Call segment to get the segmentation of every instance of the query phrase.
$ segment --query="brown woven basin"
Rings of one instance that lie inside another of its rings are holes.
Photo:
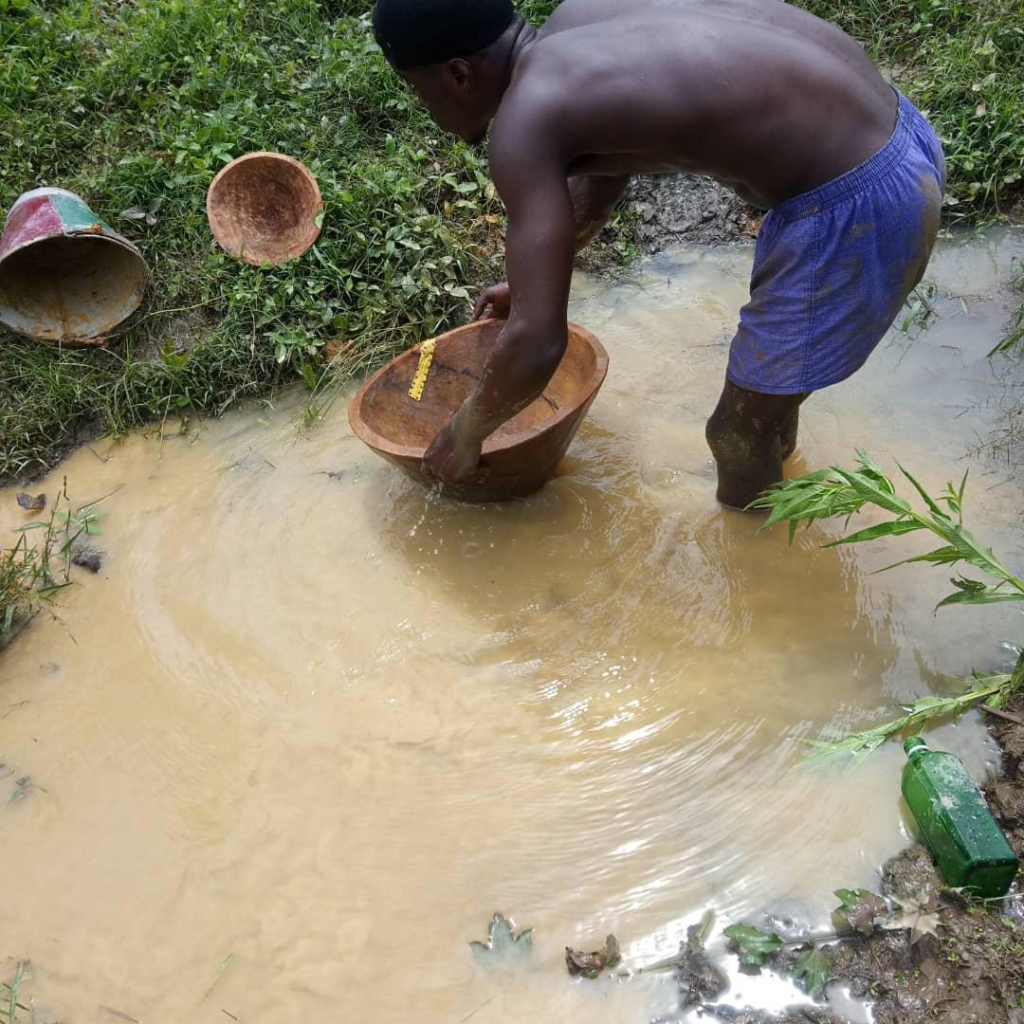
[[[279,264],[302,255],[313,245],[320,233],[317,218],[323,207],[319,187],[311,172],[297,160],[279,153],[257,152],[240,157],[223,168],[214,179],[207,193],[207,213],[211,229],[218,243],[230,254],[252,265]]]
[[[421,465],[425,450],[475,387],[489,351],[505,324],[499,320],[484,320],[438,337],[434,357],[419,403],[408,395],[419,361],[419,345],[402,354],[377,373],[359,391],[349,406],[349,419],[355,434],[377,453],[417,479],[432,484],[436,482],[423,473]],[[501,501],[534,493],[549,479],[568,447],[605,378],[609,361],[605,350],[593,334],[570,323],[568,349],[542,396],[495,432],[484,443],[480,468],[472,477],[456,485],[445,485],[444,492],[465,501]]]

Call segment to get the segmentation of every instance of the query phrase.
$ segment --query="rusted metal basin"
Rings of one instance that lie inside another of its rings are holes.
[[[313,245],[320,233],[319,215],[324,208],[317,180],[306,167],[292,157],[273,152],[256,152],[241,157],[228,164],[217,174],[207,193],[207,214],[211,230],[219,245],[231,255],[252,265],[279,264],[301,256]]]
[[[487,319],[439,336],[420,402],[408,395],[420,361],[420,345],[402,354],[369,379],[350,403],[349,419],[355,434],[377,453],[417,480],[433,485],[437,482],[423,473],[422,460],[427,447],[476,386],[488,354],[504,325],[504,321]],[[443,492],[466,502],[502,501],[535,493],[552,476],[606,377],[608,354],[595,336],[583,328],[569,323],[569,343],[561,364],[542,395],[484,442],[480,467],[472,477],[456,485],[444,485]]]
[[[8,214],[0,240],[0,322],[13,330],[39,340],[78,345],[96,344],[140,306],[149,276],[147,265],[135,246],[95,215],[80,196],[59,188],[40,188],[21,195]]]

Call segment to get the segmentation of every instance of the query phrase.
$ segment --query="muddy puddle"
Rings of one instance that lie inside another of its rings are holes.
[[[821,550],[837,528],[755,536],[753,519],[719,509],[702,427],[719,390],[731,328],[746,291],[750,251],[688,251],[661,258],[622,284],[578,280],[571,314],[604,341],[612,371],[558,479],[532,500],[501,507],[459,507],[426,494],[354,440],[340,399],[317,429],[302,430],[299,401],[234,413],[177,437],[150,433],[81,450],[37,489],[53,492],[64,475],[76,503],[103,496],[102,572],[85,574],[0,659],[0,759],[36,787],[13,805],[0,791],[0,876],[4,881],[1,957],[31,958],[38,1003],[75,1022],[119,1020],[105,1006],[144,1022],[553,1022],[637,1024],[673,1011],[675,993],[663,979],[571,983],[562,964],[565,944],[594,950],[614,931],[631,966],[667,957],[708,907],[722,926],[769,910],[815,928],[827,922],[834,888],[876,885],[879,866],[907,841],[898,801],[899,748],[886,749],[854,772],[795,770],[810,738],[870,722],[895,701],[944,690],[951,674],[995,665],[1015,617],[998,609],[931,611],[945,581],[928,567],[871,575],[911,546]],[[993,235],[943,247],[931,271],[938,317],[925,332],[893,333],[859,377],[808,402],[795,471],[851,459],[861,446],[889,469],[898,458],[932,487],[972,466],[968,523],[1011,562],[1021,563],[1022,486],[1001,445],[1014,388],[985,357],[1004,324],[1011,259],[1024,253],[1021,236]],[[481,971],[468,952],[496,909],[534,931],[533,965],[512,976]],[[969,719],[940,733],[980,779],[995,755],[981,726]],[[730,998],[766,1007],[792,990],[737,980]],[[4,527],[26,520],[3,492]]]

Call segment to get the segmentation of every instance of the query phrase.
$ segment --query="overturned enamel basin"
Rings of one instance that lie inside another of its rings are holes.
[[[94,214],[79,195],[59,188],[41,188],[22,194],[9,212],[0,241],[0,322],[13,330],[41,341],[83,345],[96,344],[140,306],[149,277],[147,265],[134,245]]]

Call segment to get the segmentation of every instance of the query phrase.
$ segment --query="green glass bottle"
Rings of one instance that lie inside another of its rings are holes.
[[[905,741],[904,748],[909,758],[902,775],[902,791],[911,812],[946,881],[951,887],[968,889],[974,895],[987,898],[1004,896],[1018,872],[1018,861],[1005,836],[993,817],[983,796],[958,758],[952,754],[931,750],[919,735]]]

